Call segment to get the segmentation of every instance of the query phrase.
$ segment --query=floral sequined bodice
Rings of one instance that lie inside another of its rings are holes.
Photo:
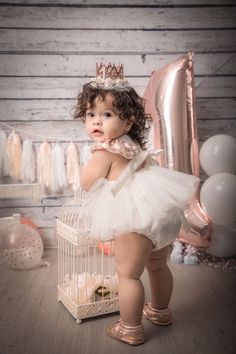
[[[97,142],[92,146],[91,151],[99,150],[104,149],[110,152],[114,153],[119,154],[128,159],[133,159],[141,150],[141,149],[138,145],[134,143],[130,137],[126,135],[124,135],[116,139],[111,140],[107,140],[104,142]]]

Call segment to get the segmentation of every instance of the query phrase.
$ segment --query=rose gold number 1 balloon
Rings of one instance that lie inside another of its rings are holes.
[[[165,151],[164,156],[159,161],[160,165],[174,170],[199,176],[200,169],[196,111],[194,97],[194,79],[193,64],[192,60],[193,56],[191,52],[182,56],[171,63],[154,72],[149,81],[144,94],[146,101],[146,112],[151,114],[153,120],[152,131],[152,138],[154,147]],[[188,206],[188,210],[185,214],[186,219],[192,229],[187,231],[182,228],[179,237],[183,241],[199,247],[206,247],[209,245],[210,223],[207,216],[203,211],[196,197],[192,204]]]
[[[163,148],[165,152],[164,157],[161,161],[161,165],[168,168],[179,171],[192,174],[199,176],[199,158],[196,113],[194,101],[194,94],[193,90],[194,86],[193,80],[194,80],[192,60],[192,53],[188,53],[162,68],[154,73],[150,79],[146,90],[143,97],[147,100],[146,110],[153,116],[153,140],[155,148]]]

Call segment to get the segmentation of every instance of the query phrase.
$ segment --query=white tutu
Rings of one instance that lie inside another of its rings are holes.
[[[81,229],[81,233],[86,232],[89,237],[101,240],[110,240],[119,235],[134,232],[145,235],[152,240],[155,248],[159,249],[171,243],[176,237],[181,227],[182,222],[183,208],[193,196],[199,184],[199,178],[179,172],[160,167],[156,163],[154,159],[150,157],[147,151],[141,151],[129,163],[121,175],[116,181],[112,181],[102,178],[97,181],[86,195],[86,197],[81,206],[80,215],[87,222],[80,224],[85,226],[86,230]],[[139,168],[145,160],[145,167],[139,170]]]

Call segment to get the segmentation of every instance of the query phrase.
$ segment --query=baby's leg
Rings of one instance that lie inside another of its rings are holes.
[[[167,264],[168,246],[158,250],[152,252],[150,256],[146,265],[150,281],[151,295],[151,307],[158,309],[165,309],[168,307],[170,300],[173,288],[173,278],[170,270]]]
[[[135,233],[131,233],[127,235],[122,235],[115,238],[115,256],[119,281],[119,299],[120,315],[123,322],[130,326],[135,326],[140,325],[142,318],[142,314],[144,303],[144,289],[140,278],[144,270],[145,265],[150,256],[153,246],[151,241],[146,237]]]

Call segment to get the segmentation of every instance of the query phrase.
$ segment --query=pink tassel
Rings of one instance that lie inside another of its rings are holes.
[[[68,147],[66,152],[67,158],[66,172],[67,176],[67,180],[70,185],[72,185],[73,190],[76,190],[79,186],[79,155],[75,144],[73,143],[71,143]]]
[[[52,166],[51,171],[50,188],[51,192],[59,192],[64,188],[65,188],[67,184],[66,180],[65,165],[64,151],[61,146],[57,144],[53,147],[52,152]]]
[[[21,143],[19,135],[15,134],[14,130],[8,137],[7,144],[7,152],[9,160],[9,175],[12,179],[17,180],[21,179],[20,178],[21,163],[22,155],[22,150]]]
[[[39,183],[43,186],[47,188],[50,186],[51,165],[51,147],[49,143],[45,141],[40,146],[37,159],[37,178]]]
[[[25,139],[23,143],[22,155],[21,174],[21,180],[26,183],[31,183],[35,182],[36,178],[36,155],[34,147],[32,141],[28,139]]]
[[[7,176],[9,173],[9,163],[7,151],[7,136],[5,132],[6,131],[1,130],[0,133],[0,178],[3,176]]]

